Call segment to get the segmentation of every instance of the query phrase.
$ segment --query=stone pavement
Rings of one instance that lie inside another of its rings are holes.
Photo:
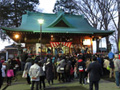
[[[56,80],[55,80],[53,85],[51,85],[49,86],[46,82],[46,90],[89,90],[89,84],[84,85],[80,85],[78,81],[79,80],[75,80],[71,82],[67,83],[60,83]],[[13,82],[11,86],[9,86],[4,90],[30,90],[30,85],[27,84],[25,80],[23,80],[21,81]],[[111,82],[106,80],[101,79],[100,81],[99,88],[100,86],[99,90],[120,90],[120,88],[117,88],[115,82]],[[5,84],[4,84],[2,88],[5,87]]]

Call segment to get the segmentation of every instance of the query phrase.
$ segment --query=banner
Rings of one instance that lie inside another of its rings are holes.
[[[51,47],[56,47],[60,44],[61,44],[70,48],[72,43],[73,42],[50,42]]]

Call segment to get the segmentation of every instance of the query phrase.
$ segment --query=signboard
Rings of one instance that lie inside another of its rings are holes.
[[[91,43],[90,39],[86,39],[83,41],[83,45],[91,45]]]

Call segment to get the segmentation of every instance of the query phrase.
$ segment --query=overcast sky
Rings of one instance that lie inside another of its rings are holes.
[[[53,11],[52,11],[54,7],[54,5],[56,1],[57,0],[39,0],[40,2],[40,6],[39,4],[38,9],[42,8],[44,13],[53,13]]]

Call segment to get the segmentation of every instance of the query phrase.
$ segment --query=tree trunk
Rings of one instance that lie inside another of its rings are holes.
[[[111,50],[110,42],[109,41],[109,37],[107,35],[106,40],[107,52],[110,52]]]
[[[120,44],[120,0],[118,0],[118,41],[117,45],[118,49],[118,55],[120,52],[120,46],[119,48]]]

